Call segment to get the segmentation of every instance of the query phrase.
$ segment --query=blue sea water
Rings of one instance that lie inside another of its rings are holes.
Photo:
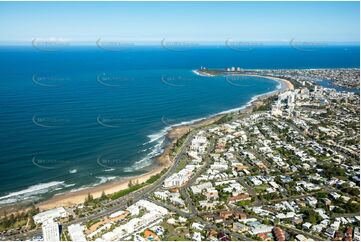
[[[187,122],[246,105],[254,96],[276,90],[279,84],[267,78],[244,77],[233,79],[221,77],[203,77],[195,75],[192,71],[202,66],[210,68],[222,68],[232,66],[239,66],[243,68],[271,69],[302,68],[335,68],[348,67],[359,68],[359,46],[329,46],[306,51],[284,46],[267,46],[244,51],[239,51],[223,47],[202,47],[178,51],[155,47],[140,47],[118,51],[108,51],[93,47],[75,47],[60,49],[56,51],[43,51],[29,47],[0,47],[0,190],[0,205],[18,201],[35,200],[70,190],[75,190],[127,176],[132,176],[147,171],[153,163],[152,158],[160,153],[166,144],[165,133],[172,125]]]

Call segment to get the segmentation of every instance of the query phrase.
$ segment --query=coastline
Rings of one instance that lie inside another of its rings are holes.
[[[165,147],[163,153],[155,158],[155,163],[150,171],[138,176],[122,178],[122,180],[112,181],[92,187],[72,192],[67,192],[62,194],[56,195],[35,205],[42,210],[46,210],[61,206],[66,207],[72,207],[83,203],[86,197],[90,194],[95,198],[100,197],[103,191],[106,194],[111,194],[128,188],[129,181],[137,181],[140,183],[147,181],[152,176],[158,174],[164,169],[172,166],[171,153],[172,148],[178,139],[193,129],[212,124],[220,119],[227,114],[235,112],[250,113],[255,108],[262,104],[263,100],[279,92],[291,89],[294,89],[292,83],[287,80],[275,77],[246,74],[236,74],[239,76],[253,76],[271,79],[279,83],[280,85],[276,90],[253,97],[247,104],[241,107],[218,113],[204,118],[198,119],[193,122],[191,121],[184,124],[172,125],[165,136],[170,140],[169,146]],[[193,69],[193,74],[210,77],[216,75],[205,75]]]

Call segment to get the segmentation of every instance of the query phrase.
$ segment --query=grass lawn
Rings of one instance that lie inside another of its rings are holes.
[[[166,238],[167,241],[189,241],[189,239],[186,239],[183,235],[179,234],[178,236],[171,236]]]
[[[122,190],[118,192],[111,194],[110,197],[113,201],[114,200],[121,197],[126,195],[143,187],[147,184],[143,183],[141,184],[137,184],[130,187],[124,190]]]
[[[181,160],[180,160],[178,165],[176,169],[176,172],[178,172],[184,168],[185,168],[185,166],[189,163],[186,156],[183,156]]]
[[[189,232],[187,227],[177,228],[177,229],[172,225],[169,224],[165,222],[163,222],[158,225],[161,226],[168,232],[166,232],[164,238],[161,240],[168,241],[186,241],[190,239],[186,239],[184,235]]]
[[[255,192],[260,193],[265,192],[267,188],[268,188],[270,187],[266,184],[262,184],[258,186],[256,186],[253,188]]]

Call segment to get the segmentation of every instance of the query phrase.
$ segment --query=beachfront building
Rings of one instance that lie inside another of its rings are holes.
[[[73,224],[68,227],[68,231],[71,239],[73,241],[86,241],[85,234],[84,236],[83,230],[84,232],[84,227],[79,224]]]
[[[127,208],[127,209],[134,218],[133,218],[126,223],[121,225],[117,227],[112,231],[106,233],[102,235],[101,239],[97,239],[97,241],[101,241],[128,240],[127,238],[130,236],[143,231],[149,227],[153,226],[160,222],[169,211],[165,208],[157,205],[153,203],[146,200],[140,200],[134,204]],[[140,210],[147,211],[140,217]]]
[[[207,139],[204,135],[204,131],[200,131],[192,140],[191,142],[190,149],[192,151],[199,152],[197,153],[203,154],[205,151],[208,143]]]
[[[44,221],[42,225],[42,232],[44,241],[52,241],[50,242],[60,241],[60,237],[59,224],[50,219],[51,220]]]
[[[34,222],[38,224],[44,223],[44,222],[49,220],[53,220],[57,218],[63,218],[68,216],[68,214],[64,208],[62,207],[58,207],[60,208],[56,208],[42,212],[33,216]]]
[[[195,166],[193,165],[187,165],[187,166],[177,173],[172,174],[171,176],[164,180],[164,188],[171,188],[183,186],[191,177],[195,168]]]

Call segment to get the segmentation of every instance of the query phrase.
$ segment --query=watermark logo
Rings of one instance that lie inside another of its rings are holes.
[[[250,84],[246,84],[244,83],[245,79],[243,76],[235,75],[226,75],[225,77],[225,81],[231,85],[233,86],[240,87],[247,87],[251,86]]]
[[[184,122],[186,121],[178,118],[170,118],[163,116],[161,117],[161,121],[165,126],[169,127],[167,126],[171,126],[182,123],[183,122]]]
[[[174,76],[168,75],[170,76],[164,75],[162,76],[161,77],[161,82],[165,84],[166,85],[173,87],[183,87],[187,85],[189,85],[190,82],[193,82],[199,80],[199,78],[198,76],[194,77],[177,75],[178,76]]]
[[[232,38],[230,38],[225,41],[226,48],[227,47],[232,50],[241,52],[245,52],[254,50],[254,48],[264,45],[260,42],[248,41],[241,41],[235,40]]]
[[[97,82],[102,85],[104,86],[111,87],[117,87],[121,86],[125,82],[130,81],[134,81],[135,79],[134,77],[130,77],[122,75],[115,73],[103,73],[97,76]]]
[[[101,49],[107,51],[118,52],[127,50],[135,46],[135,43],[130,41],[109,40],[104,40],[100,38],[96,41],[96,46]]]
[[[165,39],[162,39],[160,43],[162,48],[163,48],[170,51],[179,52],[183,52],[191,50],[191,49],[199,46],[199,44],[195,42],[189,41],[174,41],[168,40],[164,38]]]
[[[65,166],[70,164],[71,162],[68,160],[57,159],[53,158],[43,155],[36,155],[32,157],[32,163],[36,166],[43,169],[57,169]]]
[[[182,84],[182,79],[178,78],[180,77],[168,76],[162,76],[161,78],[161,82],[169,86],[174,87],[181,87],[185,86],[184,81]]]
[[[302,41],[298,41],[294,38],[292,39],[291,39],[289,43],[291,47],[299,51],[306,52],[310,52],[315,51],[319,48],[326,47],[327,45],[327,43],[325,42],[318,42]]]
[[[59,86],[66,81],[68,81],[71,79],[69,78],[62,77],[56,76],[47,76],[33,75],[32,78],[32,82],[36,85],[42,86],[45,87],[55,87]]]
[[[45,116],[34,115],[32,118],[32,122],[37,126],[45,128],[58,128],[63,127],[69,124],[71,120],[62,118]]]
[[[117,128],[126,126],[127,124],[136,122],[136,120],[131,118],[110,117],[107,117],[100,115],[97,118],[97,123],[102,126],[108,128]]]
[[[54,52],[70,46],[70,41],[62,38],[50,38],[46,39],[40,38],[34,38],[32,41],[32,46],[36,49],[40,51]]]
[[[124,160],[118,157],[118,154],[102,154],[97,157],[97,164],[105,168],[110,169],[111,169],[124,166]]]

